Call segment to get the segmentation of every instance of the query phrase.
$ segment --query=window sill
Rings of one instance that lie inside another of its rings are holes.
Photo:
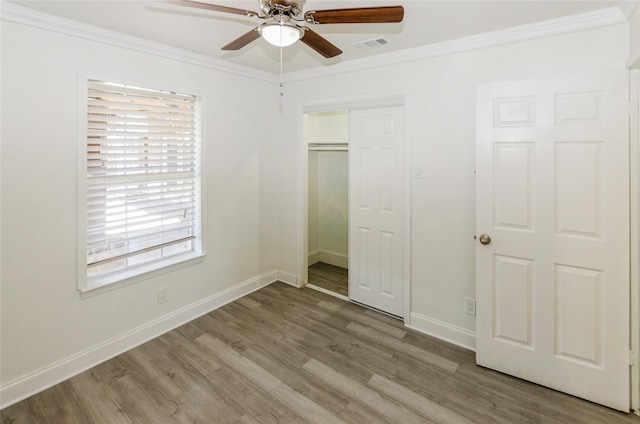
[[[189,253],[170,257],[160,263],[156,262],[129,269],[124,271],[85,280],[84,285],[78,288],[81,293],[81,298],[87,298],[121,288],[135,283],[153,278],[202,262],[207,254],[201,253]]]

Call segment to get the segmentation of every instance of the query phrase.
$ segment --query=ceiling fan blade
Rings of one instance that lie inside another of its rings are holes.
[[[222,50],[238,50],[242,48],[260,37],[260,34],[257,27],[244,34],[238,38],[232,41],[223,47],[222,46]]]
[[[340,49],[331,43],[326,39],[307,27],[302,38],[299,40],[316,51],[326,58],[334,57],[341,54],[342,52]]]
[[[395,23],[403,21],[404,9],[402,6],[386,6],[382,7],[349,8],[345,9],[330,9],[306,12],[304,16],[306,22],[314,24],[334,24],[357,23]]]
[[[207,10],[242,15],[250,17],[257,17],[259,13],[252,11],[246,10],[224,6],[207,3],[191,0],[179,0],[179,3],[185,6],[190,7]]]

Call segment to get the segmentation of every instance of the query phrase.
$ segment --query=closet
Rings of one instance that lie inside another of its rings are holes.
[[[335,295],[348,297],[348,201],[348,165],[349,112],[345,110],[334,111],[306,113],[304,117],[304,141],[308,149],[308,286]]]

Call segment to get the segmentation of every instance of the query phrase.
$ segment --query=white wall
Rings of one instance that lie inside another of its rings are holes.
[[[367,97],[401,95],[405,98],[406,139],[411,152],[412,166],[423,165],[424,178],[411,181],[411,302],[412,324],[432,333],[472,335],[475,330],[475,317],[463,314],[463,297],[475,297],[474,268],[475,256],[474,227],[475,190],[474,175],[475,149],[475,87],[480,83],[624,69],[628,53],[626,23],[602,28],[418,60],[404,63],[290,83],[286,86],[285,103],[281,118],[282,122],[295,122],[302,105]],[[296,257],[297,228],[288,223],[295,222],[300,206],[298,181],[299,137],[294,126],[281,125],[279,196],[281,200],[280,216],[280,269],[292,273],[297,271]]]
[[[157,329],[163,317],[185,313],[185,308],[204,307],[243,291],[236,285],[263,276],[259,283],[275,278],[278,258],[276,246],[278,204],[275,137],[268,129],[277,118],[278,95],[275,84],[69,36],[2,21],[1,101],[2,137],[1,188],[2,265],[1,276],[1,385],[8,390],[33,377],[33,385],[48,383],[46,377],[38,381],[38,373],[56,367],[71,372],[78,355],[88,357],[117,340],[133,340],[140,329]],[[78,112],[78,71],[93,73],[154,88],[172,88],[201,95],[204,101],[203,150],[204,247],[207,255],[203,262],[119,289],[83,299],[76,287],[76,235],[78,224],[76,213],[76,171]],[[160,305],[155,301],[159,287],[168,287],[169,302]]]
[[[309,204],[308,208],[309,255],[320,261],[343,267],[347,267],[348,249],[348,153],[344,151],[310,151],[308,176],[309,180]]]
[[[349,116],[347,110],[333,110],[335,111],[314,112],[305,114],[304,121],[305,124],[304,139],[306,143],[348,143],[349,133]]]
[[[320,261],[345,268],[348,266],[348,155],[346,151],[317,151],[309,150],[308,157],[308,250],[310,264]],[[348,110],[335,110],[329,111],[306,113],[303,118],[304,125],[303,134],[304,143],[329,144],[348,143],[349,133]]]
[[[627,63],[631,66],[637,67],[640,66],[640,8],[636,4],[628,17],[629,23],[629,40],[628,47],[629,45],[628,61]]]
[[[319,204],[318,181],[318,152],[313,151],[309,151],[308,156],[308,190],[307,194],[308,198],[308,244],[309,266],[319,261],[319,253],[320,249],[319,242]]]

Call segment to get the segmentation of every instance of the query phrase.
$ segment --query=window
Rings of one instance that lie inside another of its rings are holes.
[[[86,167],[84,214],[86,221],[86,284],[80,288],[90,289],[200,256],[199,123],[200,105],[197,96],[99,81],[89,80],[87,87]]]

